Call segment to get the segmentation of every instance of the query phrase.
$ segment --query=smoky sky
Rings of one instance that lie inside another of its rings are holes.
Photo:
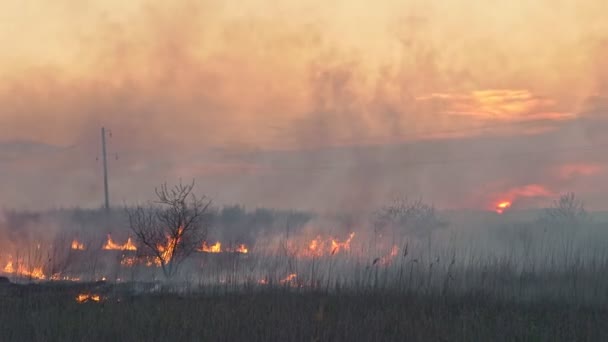
[[[160,1],[110,2],[78,2],[63,0],[52,6],[38,1],[8,2],[3,9],[16,15],[4,19],[0,65],[0,204],[6,208],[41,208],[73,206],[97,206],[101,203],[100,126],[108,127],[112,133],[108,143],[112,202],[119,204],[149,199],[156,184],[196,178],[199,190],[221,202],[263,206],[358,210],[371,208],[395,193],[432,202],[439,207],[491,209],[497,201],[508,200],[521,207],[543,206],[564,191],[576,191],[592,208],[608,208],[604,150],[607,146],[608,110],[608,27],[601,15],[606,2],[588,0],[572,5],[554,1],[518,2],[493,6],[465,1],[389,1],[381,6],[362,1],[340,1],[330,5],[315,0],[302,3],[247,1],[238,6],[211,1],[182,1],[171,5]]]

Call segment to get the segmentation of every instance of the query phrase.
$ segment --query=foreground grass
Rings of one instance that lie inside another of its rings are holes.
[[[259,291],[185,296],[166,294],[113,297],[109,296],[105,302],[79,304],[74,301],[73,290],[37,287],[33,288],[17,288],[0,292],[0,340],[5,341],[604,341],[608,340],[608,309],[597,307],[584,307],[549,301],[519,302],[499,300],[476,294],[447,296],[380,292],[360,293],[313,293],[281,288]]]

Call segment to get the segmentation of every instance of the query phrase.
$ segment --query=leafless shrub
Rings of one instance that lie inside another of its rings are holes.
[[[181,182],[170,189],[165,183],[155,190],[157,200],[145,206],[138,206],[126,209],[129,221],[129,226],[143,250],[142,253],[149,255],[162,270],[164,275],[167,279],[176,274],[181,263],[200,247],[207,236],[210,219],[210,209],[211,201],[204,196],[199,198],[193,193],[194,181],[190,184],[184,186]]]
[[[60,233],[55,237],[53,245],[48,252],[47,259],[48,263],[47,268],[48,273],[52,276],[65,273],[71,266],[77,256],[78,251],[73,250],[70,245],[71,239],[66,233]]]
[[[588,223],[590,219],[588,214],[584,207],[584,204],[581,200],[577,199],[574,193],[570,192],[563,195],[558,199],[554,201],[552,207],[546,209],[541,219],[542,222],[546,224],[546,226],[560,228],[576,228],[583,224]]]
[[[374,216],[374,229],[377,234],[386,229],[393,229],[403,234],[425,237],[431,234],[432,231],[447,226],[447,224],[438,218],[434,206],[425,203],[420,200],[412,201],[402,198],[395,198],[388,204],[379,209]]]

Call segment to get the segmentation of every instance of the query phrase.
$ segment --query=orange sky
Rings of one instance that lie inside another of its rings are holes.
[[[0,155],[18,153],[18,160],[8,158],[3,182],[13,184],[12,177],[27,183],[31,177],[17,171],[30,164],[54,176],[65,175],[64,163],[79,165],[72,176],[89,190],[87,195],[62,188],[59,203],[93,203],[97,191],[96,174],[86,171],[95,166],[84,161],[98,149],[97,137],[100,125],[110,126],[116,134],[113,149],[129,156],[117,163],[115,182],[130,187],[129,173],[141,172],[141,180],[119,195],[126,200],[155,183],[176,176],[210,179],[209,184],[235,183],[230,177],[240,178],[239,189],[213,188],[217,194],[229,193],[226,200],[280,198],[285,194],[261,188],[259,174],[274,172],[310,206],[316,192],[298,193],[306,183],[317,182],[322,190],[347,173],[349,182],[335,186],[333,201],[346,204],[351,196],[350,181],[365,181],[376,197],[392,189],[392,183],[408,183],[397,188],[430,197],[448,196],[438,203],[450,203],[455,196],[470,196],[472,205],[479,206],[501,193],[543,182],[514,175],[497,161],[498,175],[478,185],[468,179],[469,170],[452,170],[476,190],[455,189],[450,197],[437,185],[444,176],[417,170],[409,181],[401,181],[398,171],[377,171],[397,144],[416,144],[416,152],[398,153],[402,161],[470,158],[468,150],[483,148],[483,156],[496,150],[519,154],[535,147],[554,149],[558,143],[575,146],[598,142],[604,120],[608,82],[605,58],[608,54],[608,4],[602,0],[562,1],[386,1],[373,5],[368,1],[269,1],[247,0],[228,4],[218,1],[146,1],[0,0],[0,145]],[[305,179],[288,160],[305,160],[308,167],[327,168],[324,158],[304,152],[331,153],[330,148],[342,149],[335,171],[318,179]],[[557,171],[597,163],[593,156],[579,160],[568,157],[559,165],[543,165],[552,194],[573,186]],[[47,153],[15,150],[14,142],[30,141],[60,148],[61,158],[49,157]],[[33,194],[13,187],[21,205],[28,205]],[[473,195],[489,184],[502,184],[489,196]],[[378,185],[359,163],[375,162],[373,178],[384,180]],[[598,165],[593,173],[576,173],[581,177],[600,177],[604,165]],[[364,146],[373,146],[381,152],[360,152]],[[150,161],[172,156],[158,167]],[[494,146],[486,137],[501,138]],[[436,141],[444,141],[442,147],[433,147]],[[59,185],[72,184],[66,178]]]

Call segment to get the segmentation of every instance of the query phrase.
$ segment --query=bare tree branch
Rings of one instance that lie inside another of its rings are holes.
[[[437,215],[434,206],[426,204],[421,200],[409,201],[405,198],[395,198],[389,203],[378,210],[374,218],[374,228],[377,233],[387,228],[394,229],[404,234],[411,234],[421,236],[426,236],[436,229],[444,227],[446,223],[440,220]]]
[[[145,247],[141,252],[154,258],[154,262],[161,268],[166,278],[170,278],[176,274],[181,263],[200,247],[207,236],[209,225],[209,213],[212,201],[205,196],[197,197],[193,192],[195,185],[194,181],[185,185],[180,182],[178,185],[169,188],[166,183],[155,189],[157,200],[150,203],[146,206],[138,206],[134,208],[127,208],[130,228],[133,232],[138,242]]]
[[[555,227],[558,226],[562,227],[567,226],[571,228],[576,227],[589,221],[589,217],[588,214],[584,207],[584,203],[580,200],[577,199],[574,193],[570,192],[563,195],[558,199],[554,201],[552,207],[545,210],[544,214],[541,218],[541,221],[545,222],[547,225]]]

